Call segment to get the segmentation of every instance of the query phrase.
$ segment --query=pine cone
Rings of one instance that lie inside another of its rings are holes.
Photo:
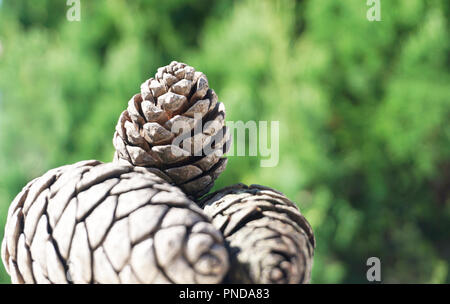
[[[295,204],[285,197],[282,193],[264,186],[256,185],[247,186],[242,184],[238,184],[215,192],[202,199],[199,203],[204,206],[204,212],[213,218],[213,225],[222,232],[228,245],[231,262],[228,280],[229,283],[307,283],[310,279],[315,241],[312,230],[308,222],[301,214]]]
[[[116,150],[114,161],[127,163],[137,166],[149,167],[158,169],[167,181],[178,186],[189,196],[198,197],[208,192],[212,188],[214,181],[226,167],[227,159],[221,157],[226,151],[226,143],[229,139],[229,135],[224,125],[225,111],[224,105],[218,102],[216,93],[209,87],[208,80],[204,74],[185,64],[174,61],[167,66],[159,68],[154,78],[150,78],[141,85],[141,93],[136,95],[129,101],[127,110],[122,113],[117,124],[113,142]],[[214,152],[205,151],[204,147],[211,147]],[[180,142],[180,138],[185,140],[185,147]],[[179,126],[183,127],[177,130]]]
[[[103,164],[97,161],[85,161],[54,169],[27,184],[10,206],[2,248],[2,260],[14,283],[214,283],[221,282],[228,268],[228,257],[221,234],[212,226],[202,210],[179,190],[152,173],[148,169],[114,164]]]

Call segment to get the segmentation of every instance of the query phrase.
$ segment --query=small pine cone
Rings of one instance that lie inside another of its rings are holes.
[[[226,167],[227,160],[221,156],[226,152],[229,135],[224,123],[225,111],[223,103],[219,103],[214,90],[210,89],[207,78],[204,74],[185,64],[173,61],[169,65],[159,68],[154,78],[150,78],[141,85],[141,92],[137,94],[129,101],[127,109],[121,115],[118,121],[113,141],[116,151],[114,158],[115,162],[131,164],[135,166],[151,167],[159,170],[167,181],[178,186],[188,195],[192,197],[198,197],[208,192],[212,188],[214,181]]]
[[[295,204],[278,191],[259,185],[246,186],[242,184],[238,184],[218,191],[207,196],[200,201],[206,214],[212,217],[213,226],[222,231],[228,246],[231,262],[227,282],[232,283],[308,283],[310,279],[315,241],[311,226],[301,214]]]
[[[97,161],[85,161],[54,169],[27,184],[14,200],[9,209],[4,239],[2,243],[2,260],[14,283],[220,283],[228,268],[228,255],[221,235],[210,223],[208,218],[198,206],[187,198],[178,188],[172,186],[145,168],[118,165],[113,163],[103,164]]]

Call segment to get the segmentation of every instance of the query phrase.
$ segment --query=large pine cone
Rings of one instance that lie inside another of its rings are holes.
[[[242,184],[238,184],[218,191],[209,195],[201,200],[200,204],[204,206],[204,212],[213,218],[213,225],[223,233],[229,248],[231,262],[229,276],[226,280],[231,283],[309,283],[312,266],[315,241],[311,227],[307,221],[301,214],[295,204],[288,199],[281,193],[269,188],[257,185],[246,186]]]
[[[113,164],[103,164],[97,161],[85,161],[52,170],[26,185],[10,206],[2,249],[2,260],[14,283],[220,283],[228,268],[228,257],[221,234],[211,224],[200,208],[191,201],[177,188],[170,185],[147,169]]]
[[[227,159],[221,156],[226,152],[227,142],[229,135],[224,125],[225,111],[224,105],[218,102],[217,96],[213,90],[209,88],[208,80],[204,74],[185,64],[174,61],[166,66],[159,68],[154,78],[150,78],[141,85],[141,93],[136,95],[129,101],[127,110],[122,113],[117,124],[113,142],[116,149],[114,161],[127,163],[137,166],[156,168],[164,174],[167,181],[178,186],[189,196],[198,197],[206,193],[212,188],[214,181],[225,168]],[[184,139],[185,145],[180,144],[180,139]]]

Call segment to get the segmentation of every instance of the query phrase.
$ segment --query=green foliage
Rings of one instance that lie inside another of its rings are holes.
[[[260,157],[230,157],[227,169],[217,181],[216,188],[239,182],[264,184],[276,188],[295,200],[314,228],[317,244],[313,273],[313,283],[366,282],[366,259],[371,256],[381,257],[383,282],[416,282],[449,283],[450,179],[450,101],[448,1],[381,1],[382,22],[367,22],[365,1],[306,0],[190,1],[81,1],[81,22],[67,22],[65,1],[44,1],[4,0],[0,5],[0,175],[0,236],[2,236],[8,205],[26,183],[51,168],[84,159],[112,160],[112,136],[117,118],[131,96],[139,90],[140,83],[154,73],[157,68],[173,60],[184,61],[207,74],[210,83],[226,106],[228,121],[275,120],[280,122],[280,159],[277,167],[260,168]],[[3,269],[0,273],[0,282],[10,282]]]

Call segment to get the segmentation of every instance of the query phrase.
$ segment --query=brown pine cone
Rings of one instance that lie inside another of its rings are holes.
[[[213,225],[222,232],[229,247],[229,252],[231,261],[229,275],[227,279],[227,283],[307,283],[310,279],[315,241],[311,227],[307,221],[301,214],[295,204],[278,191],[259,185],[246,186],[240,183],[220,190],[205,197],[199,202],[204,208],[205,213],[212,217]]]
[[[159,68],[154,78],[150,78],[141,85],[141,92],[133,97],[129,102],[127,109],[121,115],[117,124],[113,142],[116,150],[114,161],[131,164],[135,166],[151,167],[161,171],[161,175],[169,182],[180,187],[189,196],[198,197],[206,193],[212,188],[214,181],[226,167],[226,158],[221,157],[226,151],[229,135],[224,124],[225,112],[224,104],[218,102],[217,96],[213,90],[209,88],[208,80],[204,74],[185,64],[173,61],[169,65]],[[210,147],[214,152],[208,151],[205,147]],[[180,139],[184,139],[184,147]]]
[[[97,161],[85,161],[54,169],[27,184],[10,205],[2,248],[2,260],[14,283],[220,283],[228,268],[228,257],[221,234],[212,226],[202,210],[179,190],[144,168],[101,163]]]

